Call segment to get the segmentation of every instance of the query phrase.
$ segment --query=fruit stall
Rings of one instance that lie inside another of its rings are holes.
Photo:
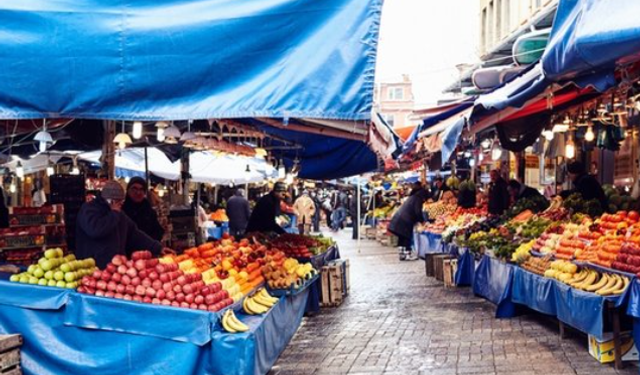
[[[586,334],[595,343],[611,340],[615,342],[612,346],[617,354],[615,366],[620,366],[622,354],[630,349],[628,343],[634,319],[640,318],[640,287],[635,277],[640,274],[640,216],[639,212],[608,208],[608,212],[604,212],[591,202],[573,194],[563,201],[559,196],[546,203],[534,198],[512,206],[502,217],[493,217],[478,209],[468,211],[458,208],[439,211],[433,222],[423,227],[442,236],[442,251],[458,259],[455,280],[457,286],[470,285],[475,294],[496,304],[496,318],[513,317],[525,307],[557,319],[563,333],[566,326]],[[598,357],[601,361],[613,361],[614,355],[605,359]]]
[[[307,308],[313,286],[318,284],[319,276],[316,266],[323,265],[327,259],[339,256],[336,245],[329,238],[315,238],[288,234],[280,237],[253,235],[238,242],[226,236],[221,240],[186,250],[183,254],[153,258],[149,251],[136,251],[130,256],[116,255],[104,269],[97,269],[93,259],[78,259],[59,248],[45,250],[41,258],[21,273],[12,275],[9,282],[0,281],[0,333],[21,332],[25,342],[22,353],[22,366],[26,373],[35,374],[84,373],[105,374],[114,372],[179,374],[194,373],[227,374],[255,374],[268,372],[297,329]],[[82,356],[77,356],[81,346]]]

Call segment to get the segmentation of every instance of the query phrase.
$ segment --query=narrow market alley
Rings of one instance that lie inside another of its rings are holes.
[[[544,374],[638,374],[636,365],[627,363],[625,369],[617,371],[609,364],[599,364],[587,351],[587,337],[574,331],[569,331],[569,338],[562,340],[559,335],[557,323],[539,315],[529,314],[514,318],[498,320],[494,318],[495,305],[473,295],[471,288],[444,288],[441,283],[425,276],[424,261],[400,262],[394,248],[380,246],[377,242],[363,240],[360,254],[349,230],[333,235],[338,242],[342,258],[350,259],[351,279],[351,294],[339,308],[323,308],[318,315],[304,320],[296,335],[271,371],[269,375],[301,374],[400,374],[404,375],[423,374],[428,375],[485,374],[525,375]]]

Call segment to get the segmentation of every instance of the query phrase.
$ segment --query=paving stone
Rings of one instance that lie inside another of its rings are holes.
[[[395,249],[382,247],[373,241],[363,241],[359,253],[349,231],[331,235],[338,241],[342,257],[350,259],[351,293],[340,307],[323,309],[313,317],[305,317],[300,329],[268,375],[335,375],[339,374],[440,375],[537,375],[638,374],[637,366],[628,364],[624,370],[616,371],[611,364],[600,364],[588,354],[586,337],[576,334],[565,340],[559,338],[557,323],[545,317],[531,313],[509,319],[495,319],[495,305],[474,296],[470,288],[444,288],[440,282],[425,276],[423,261],[399,262]]]

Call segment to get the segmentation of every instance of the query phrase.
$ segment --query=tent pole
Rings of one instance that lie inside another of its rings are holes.
[[[149,173],[148,156],[148,150],[147,146],[144,147],[145,167],[145,177],[147,188],[146,193],[147,197],[149,197],[150,189],[150,177]]]
[[[357,225],[357,245],[358,253],[362,252],[361,251],[361,198],[360,183],[360,179],[361,178],[357,177],[357,219],[354,225]]]

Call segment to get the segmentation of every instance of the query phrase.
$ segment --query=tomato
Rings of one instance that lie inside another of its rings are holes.
[[[628,216],[629,219],[634,221],[635,222],[639,221],[640,219],[640,213],[639,213],[636,211],[629,211]]]

